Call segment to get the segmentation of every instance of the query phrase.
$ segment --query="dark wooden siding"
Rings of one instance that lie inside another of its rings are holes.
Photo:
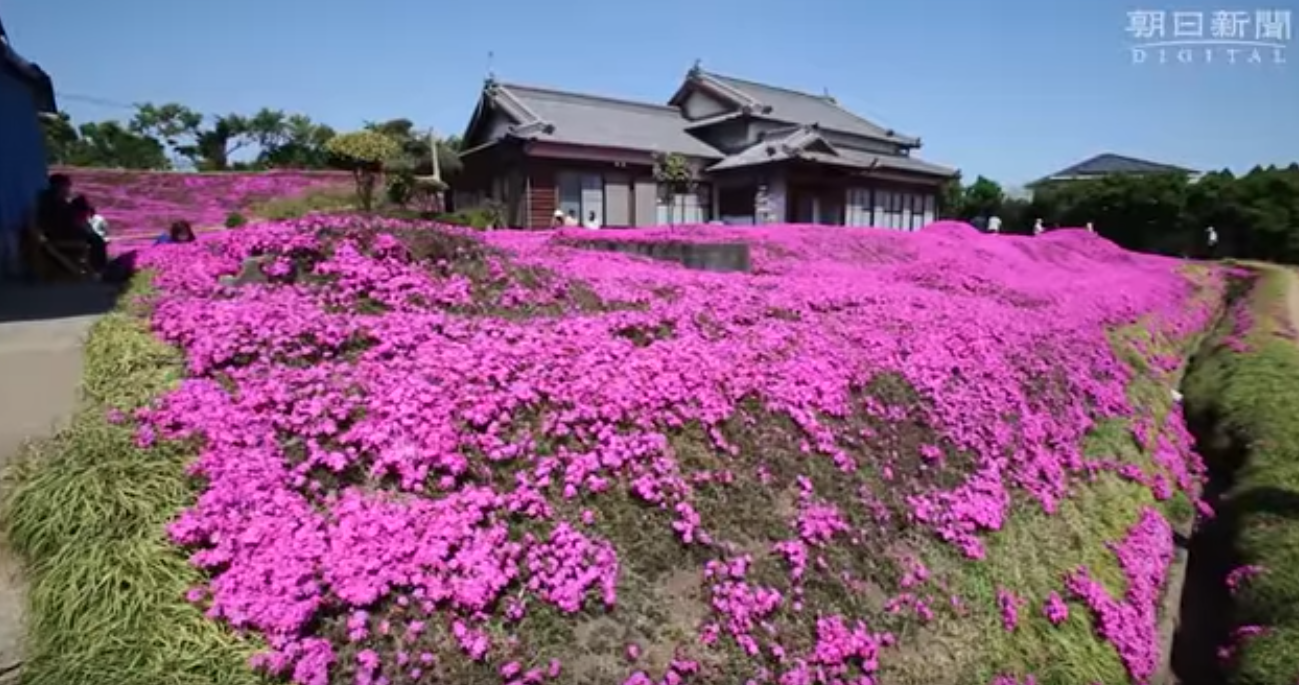
[[[548,228],[558,205],[555,168],[550,162],[531,158],[528,163],[528,173],[529,183],[525,201],[528,218],[526,228]]]
[[[611,171],[618,177],[627,179],[631,205],[628,209],[630,217],[636,217],[635,194],[632,190],[632,181],[649,177],[649,167],[645,165],[620,164],[611,162],[531,157],[526,161],[529,184],[527,199],[528,228],[548,228],[559,203],[557,180],[560,171],[575,171],[605,175]]]

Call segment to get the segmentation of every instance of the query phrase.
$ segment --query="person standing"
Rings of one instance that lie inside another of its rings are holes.
[[[594,210],[588,212],[587,220],[584,223],[584,228],[591,230],[597,230],[601,227]]]
[[[1044,232],[1043,220],[1039,217],[1035,222],[1033,228],[1033,236],[1041,236]]]
[[[987,229],[990,234],[999,234],[1002,223],[1002,221],[999,216],[993,215],[988,221]]]
[[[1094,228],[1093,223],[1089,221],[1089,222],[1086,223],[1086,230],[1090,233],[1094,234],[1095,232]]]
[[[1206,236],[1207,256],[1210,258],[1215,258],[1217,253],[1218,235],[1213,225],[1206,228]]]

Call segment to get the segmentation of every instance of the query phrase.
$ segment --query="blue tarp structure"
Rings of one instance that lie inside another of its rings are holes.
[[[45,186],[47,171],[39,116],[42,112],[55,113],[52,81],[47,74],[37,66],[17,55],[4,36],[0,35],[0,230],[10,235],[22,230],[23,224],[32,209],[36,194]]]

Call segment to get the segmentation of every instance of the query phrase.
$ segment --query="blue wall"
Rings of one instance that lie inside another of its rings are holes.
[[[45,187],[47,174],[42,133],[31,88],[27,82],[17,77],[8,69],[0,68],[0,231],[19,231],[34,204],[36,194]]]

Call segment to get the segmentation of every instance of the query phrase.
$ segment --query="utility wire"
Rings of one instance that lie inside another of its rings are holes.
[[[115,108],[133,111],[137,110],[137,105],[91,96],[62,92],[56,92],[56,97],[60,99],[65,100],[106,107]]]

